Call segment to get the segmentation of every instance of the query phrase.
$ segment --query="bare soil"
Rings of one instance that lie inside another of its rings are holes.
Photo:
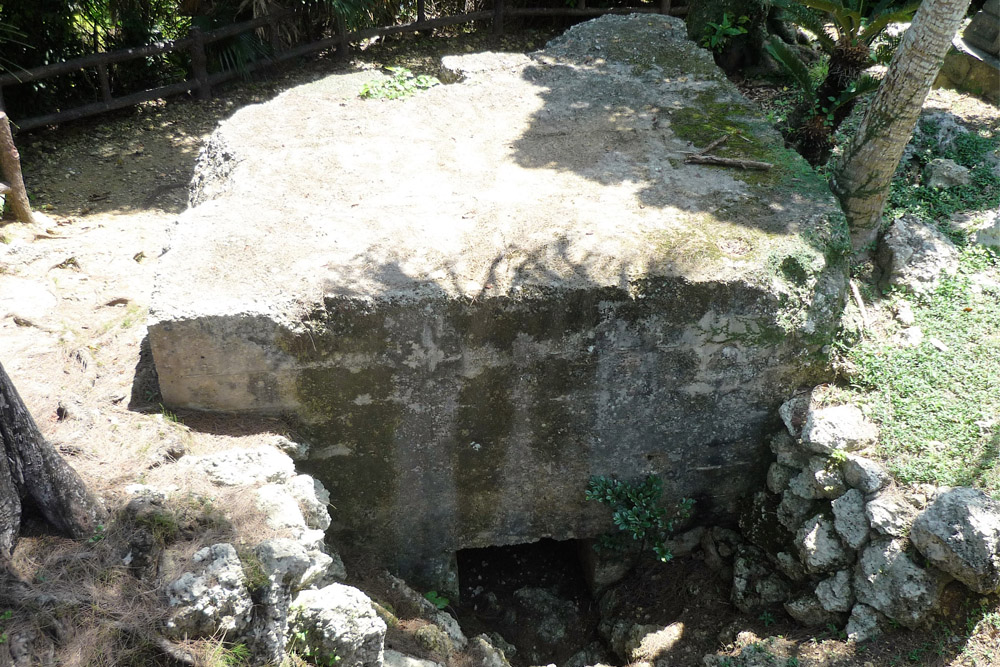
[[[185,484],[171,473],[169,451],[197,453],[262,444],[288,428],[281,420],[191,413],[173,414],[162,408],[145,339],[147,314],[157,262],[168,242],[172,219],[186,207],[187,188],[199,147],[219,122],[243,106],[265,101],[285,89],[334,72],[399,64],[434,75],[440,55],[486,50],[529,51],[542,46],[550,34],[526,31],[497,44],[483,35],[406,39],[372,45],[347,63],[326,56],[271,74],[271,78],[224,89],[210,102],[178,98],[18,137],[27,185],[36,209],[47,216],[39,226],[0,225],[0,358],[42,429],[112,509],[121,505],[128,483]],[[639,569],[627,583],[637,622],[658,624],[685,623],[682,641],[662,654],[673,665],[696,665],[707,652],[738,653],[742,647],[758,641],[774,656],[773,665],[873,666],[894,665],[1000,665],[1000,602],[995,598],[968,598],[955,590],[948,614],[929,630],[892,632],[866,645],[849,644],[835,628],[815,632],[796,627],[779,612],[747,618],[728,604],[728,586],[694,559],[652,569]],[[971,97],[948,91],[934,91],[926,107],[949,110],[970,124],[997,125],[1000,110]],[[19,564],[29,578],[42,570],[53,537],[29,536],[19,542]],[[782,91],[742,84],[766,108]]]

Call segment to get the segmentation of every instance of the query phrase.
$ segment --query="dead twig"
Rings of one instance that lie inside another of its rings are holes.
[[[721,145],[727,141],[731,135],[727,133],[708,144],[708,145],[695,153],[695,155],[703,155],[709,153],[713,149]]]
[[[770,163],[751,160],[724,158],[712,155],[690,154],[685,157],[685,163],[705,164],[721,166],[736,167],[743,169],[768,170],[772,169],[774,165]]]

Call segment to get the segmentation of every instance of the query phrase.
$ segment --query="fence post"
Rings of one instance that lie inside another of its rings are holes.
[[[504,17],[505,13],[504,0],[494,0],[493,33],[496,35],[502,35],[504,31]]]
[[[665,15],[669,15],[671,10],[671,4],[672,4],[671,0],[660,0],[660,6],[659,10],[661,14]]]
[[[105,64],[97,65],[97,72],[101,90],[102,99],[106,103],[110,103],[112,100],[112,96],[110,87],[110,83],[107,66]]]
[[[425,0],[417,0],[417,22],[420,23],[426,21]]]
[[[207,69],[207,59],[205,51],[205,42],[203,32],[196,26],[192,26],[190,30],[190,37],[192,38],[191,53],[192,68],[195,80],[198,82],[197,94],[198,100],[207,100],[211,98],[211,91]]]
[[[350,45],[347,39],[347,35],[346,24],[342,17],[337,16],[336,21],[336,30],[339,40],[337,44],[335,53],[338,59],[347,59],[350,54]]]
[[[278,28],[281,21],[280,20],[284,16],[279,12],[281,11],[276,5],[272,4],[268,8],[269,13],[268,16],[269,39],[272,52],[272,55],[277,55],[281,50],[281,43],[280,34]]]
[[[14,144],[7,115],[0,110],[0,171],[7,182],[9,189],[6,193],[5,208],[9,209],[15,219],[25,223],[30,223],[34,222],[21,172],[19,154]]]

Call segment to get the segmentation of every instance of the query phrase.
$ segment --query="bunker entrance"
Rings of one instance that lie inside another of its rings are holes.
[[[580,550],[588,547],[582,542],[574,540],[562,541],[543,539],[538,542],[508,546],[460,550],[457,555],[459,578],[461,585],[460,605],[456,610],[468,637],[484,632],[494,638],[499,634],[507,645],[500,644],[513,667],[553,663],[561,665],[582,652],[604,655],[608,654],[598,633],[599,615],[597,602],[591,596],[580,560]]]

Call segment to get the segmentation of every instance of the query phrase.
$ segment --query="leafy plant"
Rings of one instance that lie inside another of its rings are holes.
[[[424,597],[433,604],[440,610],[445,609],[450,604],[450,600],[448,598],[441,595],[436,590],[431,590],[424,594]]]
[[[407,97],[414,94],[420,90],[425,90],[438,85],[442,83],[435,77],[427,75],[415,75],[406,67],[386,67],[392,75],[388,78],[377,79],[364,84],[359,94],[361,98],[378,99],[397,99]]]
[[[701,45],[715,52],[721,52],[733,37],[747,33],[746,25],[749,21],[749,17],[745,15],[739,17],[733,22],[729,13],[724,13],[720,23],[708,22],[704,30],[704,34],[701,40]]]
[[[0,613],[0,622],[6,621],[10,620],[13,616],[13,611],[8,609]],[[0,644],[6,643],[8,640],[8,635],[3,626],[0,624]]]
[[[666,509],[660,505],[662,494],[662,481],[658,476],[650,475],[641,483],[637,485],[610,477],[592,476],[585,494],[586,499],[609,505],[613,509],[612,520],[619,530],[632,537],[633,541],[640,542],[640,549],[651,548],[660,561],[667,562],[674,557],[665,543],[677,523],[690,518],[695,500],[687,498],[681,498],[673,516],[668,517]],[[606,536],[598,542],[598,547],[622,550],[625,546],[611,536]]]
[[[887,60],[898,41],[898,37],[884,37],[885,30],[892,23],[910,20],[919,2],[894,7],[893,0],[882,0],[874,4],[865,4],[864,0],[775,0],[774,5],[781,10],[784,17],[815,35],[816,43],[827,58],[826,74],[819,83],[803,75],[807,70],[795,53],[783,43],[773,38],[766,49],[785,68],[802,90],[803,102],[789,117],[787,132],[801,153],[814,165],[824,164],[833,145],[833,133],[850,113],[858,97],[877,89],[879,83],[870,77],[862,77],[864,70],[877,62]]]
[[[776,622],[776,620],[772,613],[765,611],[760,614],[758,618],[764,623],[765,627],[768,627]]]

